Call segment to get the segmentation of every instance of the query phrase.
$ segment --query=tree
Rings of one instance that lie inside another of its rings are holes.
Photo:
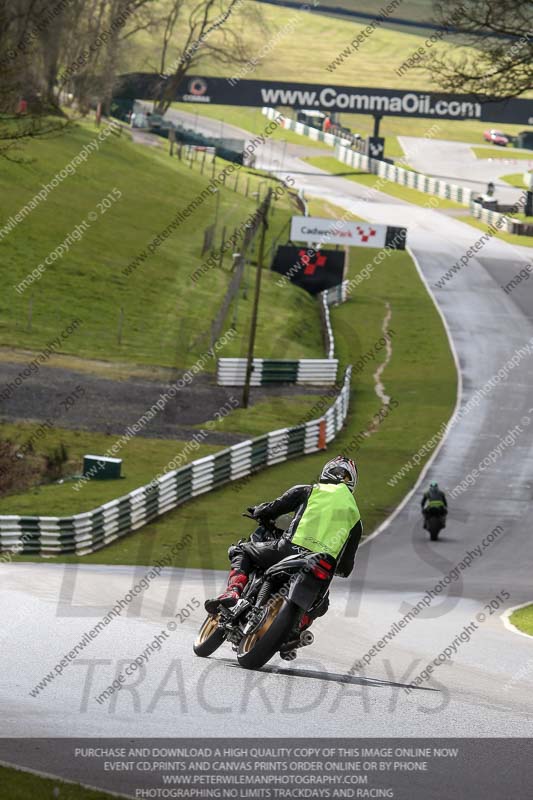
[[[253,55],[250,48],[246,43],[242,31],[246,26],[242,23],[250,16],[250,8],[243,7],[243,0],[199,0],[191,5],[187,0],[173,0],[170,9],[163,20],[163,31],[159,67],[159,72],[162,77],[161,92],[156,105],[156,111],[162,114],[167,110],[174,99],[178,88],[187,74],[194,73],[202,62],[209,60],[220,68],[227,66],[247,63]],[[262,18],[256,7],[253,11],[253,21],[261,24]],[[177,56],[169,63],[171,52],[177,52]],[[175,41],[178,37],[179,30],[179,44]]]
[[[533,3],[529,0],[450,0],[435,3],[435,18],[437,23],[449,31],[461,46],[454,48],[446,47],[432,51],[424,65],[436,82],[445,90],[452,91],[483,94],[495,98],[505,99],[515,97],[533,89]]]
[[[14,152],[24,140],[58,131],[70,123],[60,106],[74,101],[81,113],[86,113],[94,101],[110,102],[123,41],[141,28],[154,24],[151,16],[144,13],[153,0],[9,0],[0,0],[0,156],[14,158]]]
[[[0,156],[17,160],[15,152],[23,140],[59,131],[67,123],[57,104],[46,90],[45,69],[40,44],[47,31],[57,21],[48,13],[50,4],[37,0],[13,0],[13,2],[0,4]]]

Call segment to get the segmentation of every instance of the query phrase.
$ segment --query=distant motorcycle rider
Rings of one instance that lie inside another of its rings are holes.
[[[422,512],[424,516],[424,528],[427,529],[427,519],[430,514],[435,514],[442,517],[443,528],[446,526],[446,516],[448,512],[447,501],[445,494],[439,487],[437,481],[432,481],[429,486],[428,490],[423,495],[421,503]]]
[[[358,478],[357,468],[354,461],[343,456],[338,456],[323,466],[318,483],[311,485],[296,485],[272,502],[267,502],[250,509],[255,519],[269,521],[289,512],[294,512],[294,516],[287,530],[275,541],[256,543],[247,541],[231,547],[228,552],[231,562],[231,568],[226,589],[219,597],[207,600],[204,605],[208,613],[215,614],[221,605],[227,608],[233,607],[239,599],[254,565],[266,570],[281,560],[302,550],[307,552],[328,553],[337,560],[336,574],[346,578],[351,574],[363,529],[359,511],[353,495]],[[313,618],[326,614],[329,603],[327,596],[315,612]],[[301,623],[302,628],[310,626],[312,619],[306,614]]]

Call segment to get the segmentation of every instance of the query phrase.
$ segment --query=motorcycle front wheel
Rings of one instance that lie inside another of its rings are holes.
[[[266,614],[257,630],[245,636],[239,644],[237,655],[238,663],[243,667],[249,669],[259,669],[267,663],[280,649],[294,625],[297,623],[301,610],[295,605],[282,597],[279,597],[267,605]]]
[[[209,615],[205,620],[201,627],[196,640],[193,646],[193,650],[196,655],[202,657],[208,657],[220,647],[225,640],[225,632],[218,627],[219,619],[219,615],[215,616]]]

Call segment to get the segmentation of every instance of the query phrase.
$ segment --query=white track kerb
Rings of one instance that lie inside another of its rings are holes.
[[[507,629],[513,633],[521,636],[526,637],[531,640],[533,639],[533,636],[522,631],[517,628],[510,620],[511,615],[516,611],[529,606],[533,605],[533,600],[509,608],[505,610],[505,611],[500,617],[504,625]]]
[[[463,396],[463,383],[459,360],[448,323],[421,269],[417,259],[410,247],[407,244],[406,248],[414,263],[420,277],[443,323],[455,364],[457,376],[457,394],[456,403],[450,419],[453,420],[461,405]],[[373,533],[362,541],[360,546],[364,545],[386,530],[411,499],[418,490],[433,463],[448,437],[451,427],[450,425],[424,466],[415,484],[389,517],[381,523]]]

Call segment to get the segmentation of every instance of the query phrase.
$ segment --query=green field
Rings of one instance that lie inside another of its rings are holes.
[[[343,164],[332,156],[326,157],[319,156],[304,159],[309,163],[318,168],[361,184],[373,189],[377,184],[380,191],[408,202],[423,206],[427,205],[430,195],[412,188],[403,186],[391,181],[386,181],[374,174],[361,171]],[[454,201],[443,198],[436,198],[438,202],[438,208],[464,208],[464,206]]]
[[[404,0],[401,5],[391,17],[392,22],[395,16],[404,18],[422,23],[431,21],[433,13],[433,5],[431,0]],[[329,7],[342,8],[352,12],[354,5],[352,0],[321,0],[320,8],[326,11]],[[379,10],[376,5],[372,0],[359,0],[357,4],[357,11],[369,14],[376,14]]]
[[[0,766],[0,799],[5,800],[27,800],[31,798],[35,800],[95,800],[112,800],[112,795],[100,791],[87,789],[79,785],[66,783],[59,779],[45,778],[20,770]]]
[[[384,357],[383,351],[367,366],[356,371],[352,381],[351,404],[347,427],[329,447],[327,453],[309,456],[266,469],[250,479],[212,492],[187,503],[141,531],[79,560],[87,563],[147,564],[166,550],[165,546],[191,531],[195,532],[194,544],[176,565],[225,568],[227,545],[249,531],[248,523],[240,515],[247,505],[276,496],[288,486],[315,479],[326,457],[346,450],[358,460],[361,478],[357,496],[367,533],[373,530],[394,508],[413,484],[419,470],[414,470],[393,488],[386,482],[422,444],[428,440],[451,415],[456,396],[456,374],[442,322],[408,254],[398,251],[386,259],[355,290],[347,303],[334,309],[332,314],[338,354],[342,363],[356,364],[361,355],[372,350],[379,337],[388,301],[392,309],[390,328],[394,331],[392,360],[382,375],[386,390],[399,404],[383,421],[375,434],[357,444],[356,436],[366,430],[380,406],[374,387],[373,371]],[[71,486],[67,485],[42,487],[37,496],[31,492],[3,498],[0,507],[2,513],[17,513],[31,508],[34,513],[81,507],[81,496],[95,485],[82,489],[73,505]],[[277,400],[256,405],[244,423],[249,434],[267,432],[274,424],[276,417],[294,423],[302,419],[316,398],[307,398],[303,404],[290,400]],[[125,473],[129,475],[137,458],[143,453],[146,478],[152,478],[150,460],[157,451],[158,464],[165,460],[159,457],[161,441],[155,443],[139,437],[133,442],[138,449],[125,454]],[[366,249],[353,251],[349,276],[357,275],[380,251]],[[235,416],[225,423],[227,429],[241,429],[241,420]],[[61,561],[76,562],[75,557],[60,557]],[[83,508],[91,504],[83,497]]]
[[[531,604],[513,612],[510,617],[510,622],[514,625],[521,631],[533,637],[533,604]]]
[[[296,80],[311,83],[349,85],[356,83],[367,86],[424,89],[428,81],[416,70],[410,70],[407,76],[399,77],[395,71],[420,45],[420,36],[415,32],[401,32],[384,27],[378,28],[359,51],[352,55],[331,74],[326,68],[351,42],[360,30],[362,22],[264,4],[260,6],[265,26],[260,25],[256,9],[258,4],[247,1],[246,6],[253,9],[246,21],[245,34],[250,51],[260,62],[253,72],[244,76],[251,79],[284,80]],[[153,71],[159,54],[154,45],[153,34],[143,31],[135,36],[135,48],[131,48],[125,66],[127,71]],[[207,57],[202,63],[202,75],[225,75],[229,77],[238,72],[238,67],[224,67],[223,71]],[[302,71],[302,47],[313,56],[305,59],[305,70]],[[169,51],[167,62],[172,63],[178,55],[177,49]],[[261,59],[260,51],[269,42],[276,42]]]
[[[75,318],[82,320],[75,332],[61,343],[60,351],[68,355],[105,361],[184,368],[191,365],[210,344],[208,337],[196,342],[198,335],[207,332],[231,278],[231,246],[221,269],[217,266],[194,284],[189,275],[206,260],[200,256],[204,229],[215,221],[217,200],[213,194],[151,254],[146,250],[156,235],[175,219],[177,213],[205,190],[211,175],[201,175],[199,163],[191,170],[186,163],[168,157],[166,142],[161,149],[133,144],[125,133],[120,137],[111,136],[61,183],[2,240],[4,289],[0,302],[0,329],[4,357],[9,357],[9,347],[40,351],[47,341],[54,339]],[[86,123],[74,126],[65,136],[31,141],[24,148],[24,164],[4,161],[0,182],[6,219],[17,212],[95,137],[95,129]],[[296,342],[286,331],[317,313],[312,300],[276,286],[273,276],[265,274],[264,303],[274,309],[259,333],[258,350],[263,355],[322,356],[322,345],[316,329],[308,326]],[[228,238],[235,227],[251,217],[258,202],[251,194],[258,189],[264,197],[269,181],[243,170],[235,193],[235,175],[228,177],[227,186],[219,191],[218,223],[214,244],[220,245],[224,228]],[[250,292],[239,297],[236,317],[238,335],[222,354],[235,356],[242,353],[251,313]],[[286,196],[277,201],[268,232],[267,255],[272,241],[282,233],[296,207]],[[20,292],[15,287],[60,245],[67,251],[49,265],[39,279]],[[143,250],[149,255],[127,276],[123,272]],[[102,211],[102,199],[114,192],[121,195]],[[217,159],[215,176],[229,164]],[[244,284],[249,287],[254,273],[249,266]],[[80,223],[88,224],[89,214],[97,217],[84,231]],[[250,197],[243,196],[248,182]]]
[[[527,151],[514,148],[490,147],[472,147],[471,149],[477,159],[492,159],[508,161],[519,160],[526,160],[533,163],[533,151]]]

